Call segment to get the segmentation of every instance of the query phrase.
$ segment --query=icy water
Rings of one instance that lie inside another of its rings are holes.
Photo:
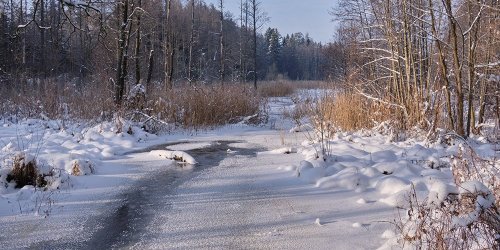
[[[41,248],[60,249],[74,248],[83,249],[108,249],[129,247],[143,240],[142,235],[146,231],[146,227],[150,224],[154,214],[159,212],[163,213],[167,212],[171,206],[170,201],[175,195],[176,188],[183,183],[192,178],[204,170],[219,165],[219,163],[227,157],[236,155],[254,157],[259,149],[255,148],[239,148],[231,146],[230,144],[244,142],[242,141],[214,141],[209,146],[185,151],[196,159],[197,165],[176,164],[165,168],[165,171],[155,172],[140,180],[128,191],[120,195],[121,202],[116,211],[107,217],[97,219],[88,225],[89,229],[95,227],[99,228],[92,236],[92,238],[85,242],[73,243],[69,242],[49,243],[45,242]],[[169,146],[193,142],[177,142],[155,146],[142,151],[145,152],[158,149],[168,149]],[[228,149],[235,153],[228,155]],[[39,248],[39,245],[32,248]]]

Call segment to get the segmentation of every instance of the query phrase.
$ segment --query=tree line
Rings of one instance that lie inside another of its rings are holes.
[[[277,29],[270,28],[263,34],[261,28],[268,19],[258,0],[240,0],[240,13],[227,13],[224,0],[220,0],[217,5],[209,5],[199,0],[189,0],[185,2],[178,0],[33,0],[0,0],[0,80],[11,85],[35,79],[41,80],[51,78],[76,79],[77,84],[84,85],[90,81],[97,81],[113,89],[116,102],[120,103],[130,86],[136,84],[142,84],[148,87],[153,84],[163,84],[166,90],[180,84],[192,85],[201,83],[226,82],[252,82],[257,88],[257,80],[272,80],[280,78],[296,80],[318,80],[332,77],[331,67],[325,53],[329,47],[315,41],[307,35],[299,33],[282,36]]]

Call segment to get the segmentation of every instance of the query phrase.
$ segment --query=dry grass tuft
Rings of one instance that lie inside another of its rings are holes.
[[[42,187],[48,185],[43,175],[39,173],[37,163],[35,159],[27,160],[24,155],[17,155],[13,160],[13,164],[11,172],[7,176],[7,182],[15,181],[16,185],[15,188],[21,188],[27,185],[37,186],[38,187]]]
[[[71,175],[76,176],[81,176],[95,173],[95,169],[93,165],[90,161],[82,161],[76,160],[71,163],[72,164],[71,169]]]
[[[454,159],[451,167],[455,183],[460,186],[464,182],[476,180],[484,184],[491,190],[492,190],[495,197],[497,207],[500,207],[500,159],[484,159],[478,155],[472,147],[462,138],[453,134],[449,134],[446,136],[452,136],[458,138],[464,142],[460,145],[460,149],[457,156]]]

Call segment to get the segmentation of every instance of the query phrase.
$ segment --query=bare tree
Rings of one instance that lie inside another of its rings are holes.
[[[257,71],[257,24],[258,16],[259,4],[261,3],[256,0],[251,0],[251,11],[252,9],[251,15],[253,26],[252,24],[253,40],[253,73],[254,79],[253,77],[254,84],[254,88],[257,89],[257,80],[258,76]]]
[[[172,36],[173,32],[171,26],[171,10],[172,0],[165,0],[166,12],[166,18],[164,42],[165,58],[164,78],[166,89],[169,90],[173,88],[172,78],[173,76],[173,57],[174,49],[172,44],[173,40]]]
[[[137,14],[136,21],[137,29],[136,33],[135,54],[135,76],[136,84],[140,84],[141,78],[140,56],[141,50],[140,52],[141,47],[141,43],[142,39],[141,34],[141,20],[142,4],[142,0],[137,0],[138,2],[137,8],[139,10]]]
[[[194,45],[195,27],[195,0],[191,0],[191,28],[189,42],[189,50],[188,69],[188,81],[190,85],[192,85],[194,80],[193,77],[193,49]]]
[[[115,83],[115,102],[119,107],[122,103],[125,89],[126,70],[127,62],[126,64],[127,58],[126,53],[128,36],[128,32],[127,30],[129,14],[128,15],[129,4],[129,0],[120,0],[122,1],[118,4],[119,8],[121,5],[121,21],[119,27],[119,35],[117,57],[116,82]]]
[[[257,89],[258,74],[257,59],[257,39],[258,41],[257,35],[258,31],[268,20],[267,14],[263,12],[261,8],[261,2],[258,0],[250,0],[250,17],[252,22],[253,52],[253,76],[254,88]]]
[[[224,83],[225,70],[224,65],[224,59],[225,61],[224,54],[224,0],[219,0],[220,18],[220,26],[219,33],[220,59],[220,68],[219,72],[220,76],[219,77],[222,84]]]

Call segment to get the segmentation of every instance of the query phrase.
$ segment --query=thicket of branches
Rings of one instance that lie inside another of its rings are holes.
[[[500,5],[497,0],[404,0],[400,1],[390,0],[379,1],[367,0],[343,0],[331,11],[334,18],[339,21],[340,27],[337,36],[346,60],[346,77],[347,89],[360,95],[372,102],[377,102],[385,105],[393,110],[393,114],[401,127],[406,128],[417,125],[432,132],[440,127],[455,131],[463,137],[480,131],[487,119],[493,119],[498,126],[500,115]]]

